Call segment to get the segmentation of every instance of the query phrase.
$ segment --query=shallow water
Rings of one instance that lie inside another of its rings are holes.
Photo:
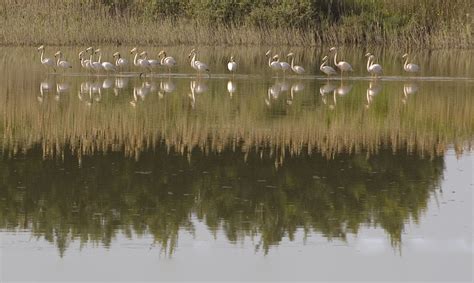
[[[375,50],[385,74],[376,80],[365,73],[364,50],[342,49],[344,58],[354,65],[354,74],[328,79],[318,72],[323,50],[277,50],[295,53],[308,72],[300,77],[272,73],[266,65],[265,48],[200,48],[201,60],[210,64],[211,76],[196,76],[187,61],[188,47],[171,48],[180,65],[169,74],[163,69],[139,78],[138,70],[131,68],[119,74],[89,74],[77,67],[77,48],[63,49],[76,65],[64,74],[52,74],[41,67],[34,48],[2,48],[0,63],[1,156],[0,161],[0,271],[2,280],[127,280],[311,280],[472,281],[472,218],[474,105],[472,51],[437,51],[416,53],[417,62],[423,67],[420,74],[408,76],[402,72],[400,53],[393,51]],[[231,53],[238,59],[239,71],[234,77],[225,72],[226,59]],[[116,49],[102,48],[108,56]],[[118,48],[124,55],[131,48]],[[160,49],[150,49],[150,54],[156,54]]]

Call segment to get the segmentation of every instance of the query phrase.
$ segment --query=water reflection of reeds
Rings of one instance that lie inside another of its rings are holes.
[[[25,67],[6,68],[12,58],[4,56],[1,80],[3,86],[0,90],[0,112],[2,116],[2,148],[5,155],[23,152],[40,144],[45,157],[61,157],[66,149],[79,156],[116,151],[138,158],[141,152],[162,146],[188,156],[195,148],[207,153],[230,149],[241,152],[245,156],[252,151],[274,158],[279,165],[287,155],[320,152],[330,159],[340,152],[367,152],[372,155],[385,147],[430,156],[441,155],[449,145],[454,144],[459,153],[470,144],[474,130],[473,114],[472,81],[429,82],[406,79],[404,83],[381,81],[375,83],[364,81],[326,82],[318,80],[251,78],[238,78],[233,82],[234,92],[231,98],[227,91],[228,79],[196,79],[183,77],[166,77],[145,79],[86,76],[74,77],[44,75],[37,71],[27,71]],[[321,89],[329,84],[332,90],[323,96]],[[448,62],[441,62],[439,66],[447,66]]]

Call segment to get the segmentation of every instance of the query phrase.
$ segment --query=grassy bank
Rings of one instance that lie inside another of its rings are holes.
[[[326,44],[341,45],[345,44],[406,46],[439,48],[444,47],[455,47],[468,48],[473,46],[471,23],[473,18],[468,14],[473,8],[470,0],[439,1],[435,0],[411,1],[407,0],[393,1],[352,0],[340,1],[317,0],[241,1],[186,0],[180,1],[165,0],[161,1],[151,0],[81,0],[73,1],[51,0],[4,0],[0,5],[0,24],[4,27],[0,34],[0,45],[75,45],[79,44],[170,45],[190,44],[205,45],[227,44],[232,45],[313,45]]]

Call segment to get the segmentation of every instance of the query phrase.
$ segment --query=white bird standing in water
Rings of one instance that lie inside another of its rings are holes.
[[[277,71],[281,70],[281,66],[278,60],[278,55],[276,55],[272,57],[271,54],[271,50],[268,50],[266,53],[267,58],[268,56],[268,65],[273,71]]]
[[[417,64],[412,63],[408,63],[408,53],[405,53],[402,57],[402,58],[406,58],[405,62],[403,67],[406,72],[419,72],[420,68]]]
[[[101,64],[103,69],[108,72],[114,72],[116,71],[116,67],[112,63],[108,62],[101,62],[102,54],[101,50],[100,49],[96,49],[94,53],[98,53],[99,54],[98,63],[100,63]]]
[[[280,56],[276,55],[277,57],[277,61],[280,63],[281,69],[283,72],[283,76],[285,76],[286,72],[286,71],[291,69],[291,65],[287,62],[281,61],[279,61],[279,57]]]
[[[379,64],[374,64],[374,60],[375,56],[370,53],[368,53],[364,56],[368,57],[367,64],[367,70],[372,76],[375,75],[375,77],[376,77],[381,74],[382,74],[383,70],[381,65]]]
[[[128,60],[124,58],[122,58],[120,53],[119,52],[115,52],[113,55],[113,58],[115,58],[115,66],[120,69],[122,69],[128,66]]]
[[[134,66],[140,67],[141,68],[145,70],[147,70],[151,72],[151,68],[150,64],[147,60],[137,57],[139,56],[137,47],[136,47],[129,51],[132,54],[136,53],[135,54],[133,61]],[[139,75],[141,76],[143,73]]]
[[[68,61],[64,60],[63,59],[62,53],[61,51],[57,51],[55,54],[55,57],[58,57],[56,65],[57,66],[63,69],[67,69],[72,68],[72,66]]]
[[[160,67],[161,65],[160,61],[155,59],[148,59],[148,53],[145,51],[144,51],[140,53],[140,57],[141,55],[143,58],[143,60],[147,60],[149,64],[152,69]]]
[[[209,73],[209,69],[207,65],[204,63],[200,61],[196,60],[196,58],[197,54],[195,49],[192,49],[188,57],[191,58],[191,67],[198,71],[198,74],[204,72],[205,72]]]
[[[322,61],[323,61],[320,67],[320,70],[328,76],[328,79],[330,75],[336,75],[337,73],[335,69],[333,67],[326,65],[328,62],[328,56],[325,56]]]
[[[336,67],[338,67],[341,72],[341,78],[343,74],[343,72],[353,71],[352,67],[349,63],[345,61],[341,61],[337,62],[337,51],[336,47],[331,47],[330,49],[331,53],[333,51],[335,51],[334,58],[334,63]]]
[[[81,66],[83,68],[90,71],[92,68],[90,59],[85,59],[83,54],[88,51],[85,50],[83,50],[78,53]]]
[[[228,70],[232,73],[233,77],[237,69],[237,63],[235,61],[233,55],[232,57],[231,55],[230,60],[227,65]]]
[[[88,47],[86,50],[86,52],[90,52],[90,59],[89,59],[91,67],[94,71],[98,72],[103,69],[102,64],[100,62],[96,61],[93,60],[94,51],[93,47]]]
[[[160,62],[162,66],[164,66],[168,68],[168,71],[170,74],[172,66],[173,67],[177,65],[176,61],[173,57],[169,56],[167,56],[166,52],[163,50],[161,50],[158,55],[158,58],[161,58]]]
[[[294,65],[294,52],[293,54],[292,52],[288,54],[287,57],[291,58],[291,69],[297,74],[302,74],[306,71],[305,70],[302,66]]]
[[[44,55],[45,49],[44,45],[41,45],[37,50],[41,52],[40,61],[41,59],[41,64],[47,68],[49,67],[53,69],[54,72],[56,72],[55,67],[55,61],[51,58],[45,58]]]

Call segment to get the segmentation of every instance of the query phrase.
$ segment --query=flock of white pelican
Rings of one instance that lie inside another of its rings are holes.
[[[113,53],[114,62],[102,61],[102,50],[89,47],[79,52],[79,59],[81,67],[90,72],[98,73],[103,72],[107,73],[124,71],[129,65],[129,61],[118,52]],[[177,65],[177,61],[163,50],[159,51],[157,59],[150,59],[146,51],[141,51],[136,47],[129,51],[133,58],[132,65],[140,69],[140,75],[147,73],[151,73],[154,69],[162,67],[167,69],[170,74],[171,69]],[[280,61],[280,56],[272,53],[270,49],[265,54],[268,59],[268,66],[272,71],[282,72],[284,77],[287,72],[292,72],[297,75],[305,74],[305,69],[301,66],[295,64],[295,54],[291,52],[285,56],[292,62]],[[345,61],[338,61],[338,51],[336,47],[331,47],[328,54],[322,58],[322,63],[320,66],[320,71],[329,77],[337,74],[336,69],[329,64],[329,59],[333,52],[334,65],[340,73],[341,77],[345,73],[354,71],[351,64]],[[56,59],[44,57],[45,48],[42,44],[38,49],[41,54],[40,58],[41,62],[45,67],[53,69],[54,73],[58,69],[67,69],[72,68],[72,64],[65,59],[61,51],[57,51],[54,55]],[[188,56],[192,68],[197,71],[198,75],[202,73],[209,73],[210,70],[207,64],[197,59],[197,51],[193,48]],[[371,76],[378,77],[383,73],[383,69],[381,65],[375,62],[376,58],[373,54],[367,52],[367,71]],[[406,53],[401,57],[405,59],[403,67],[404,71],[412,73],[419,72],[420,68],[417,64],[409,63],[409,55]],[[228,71],[235,75],[238,65],[233,55],[227,64]]]

